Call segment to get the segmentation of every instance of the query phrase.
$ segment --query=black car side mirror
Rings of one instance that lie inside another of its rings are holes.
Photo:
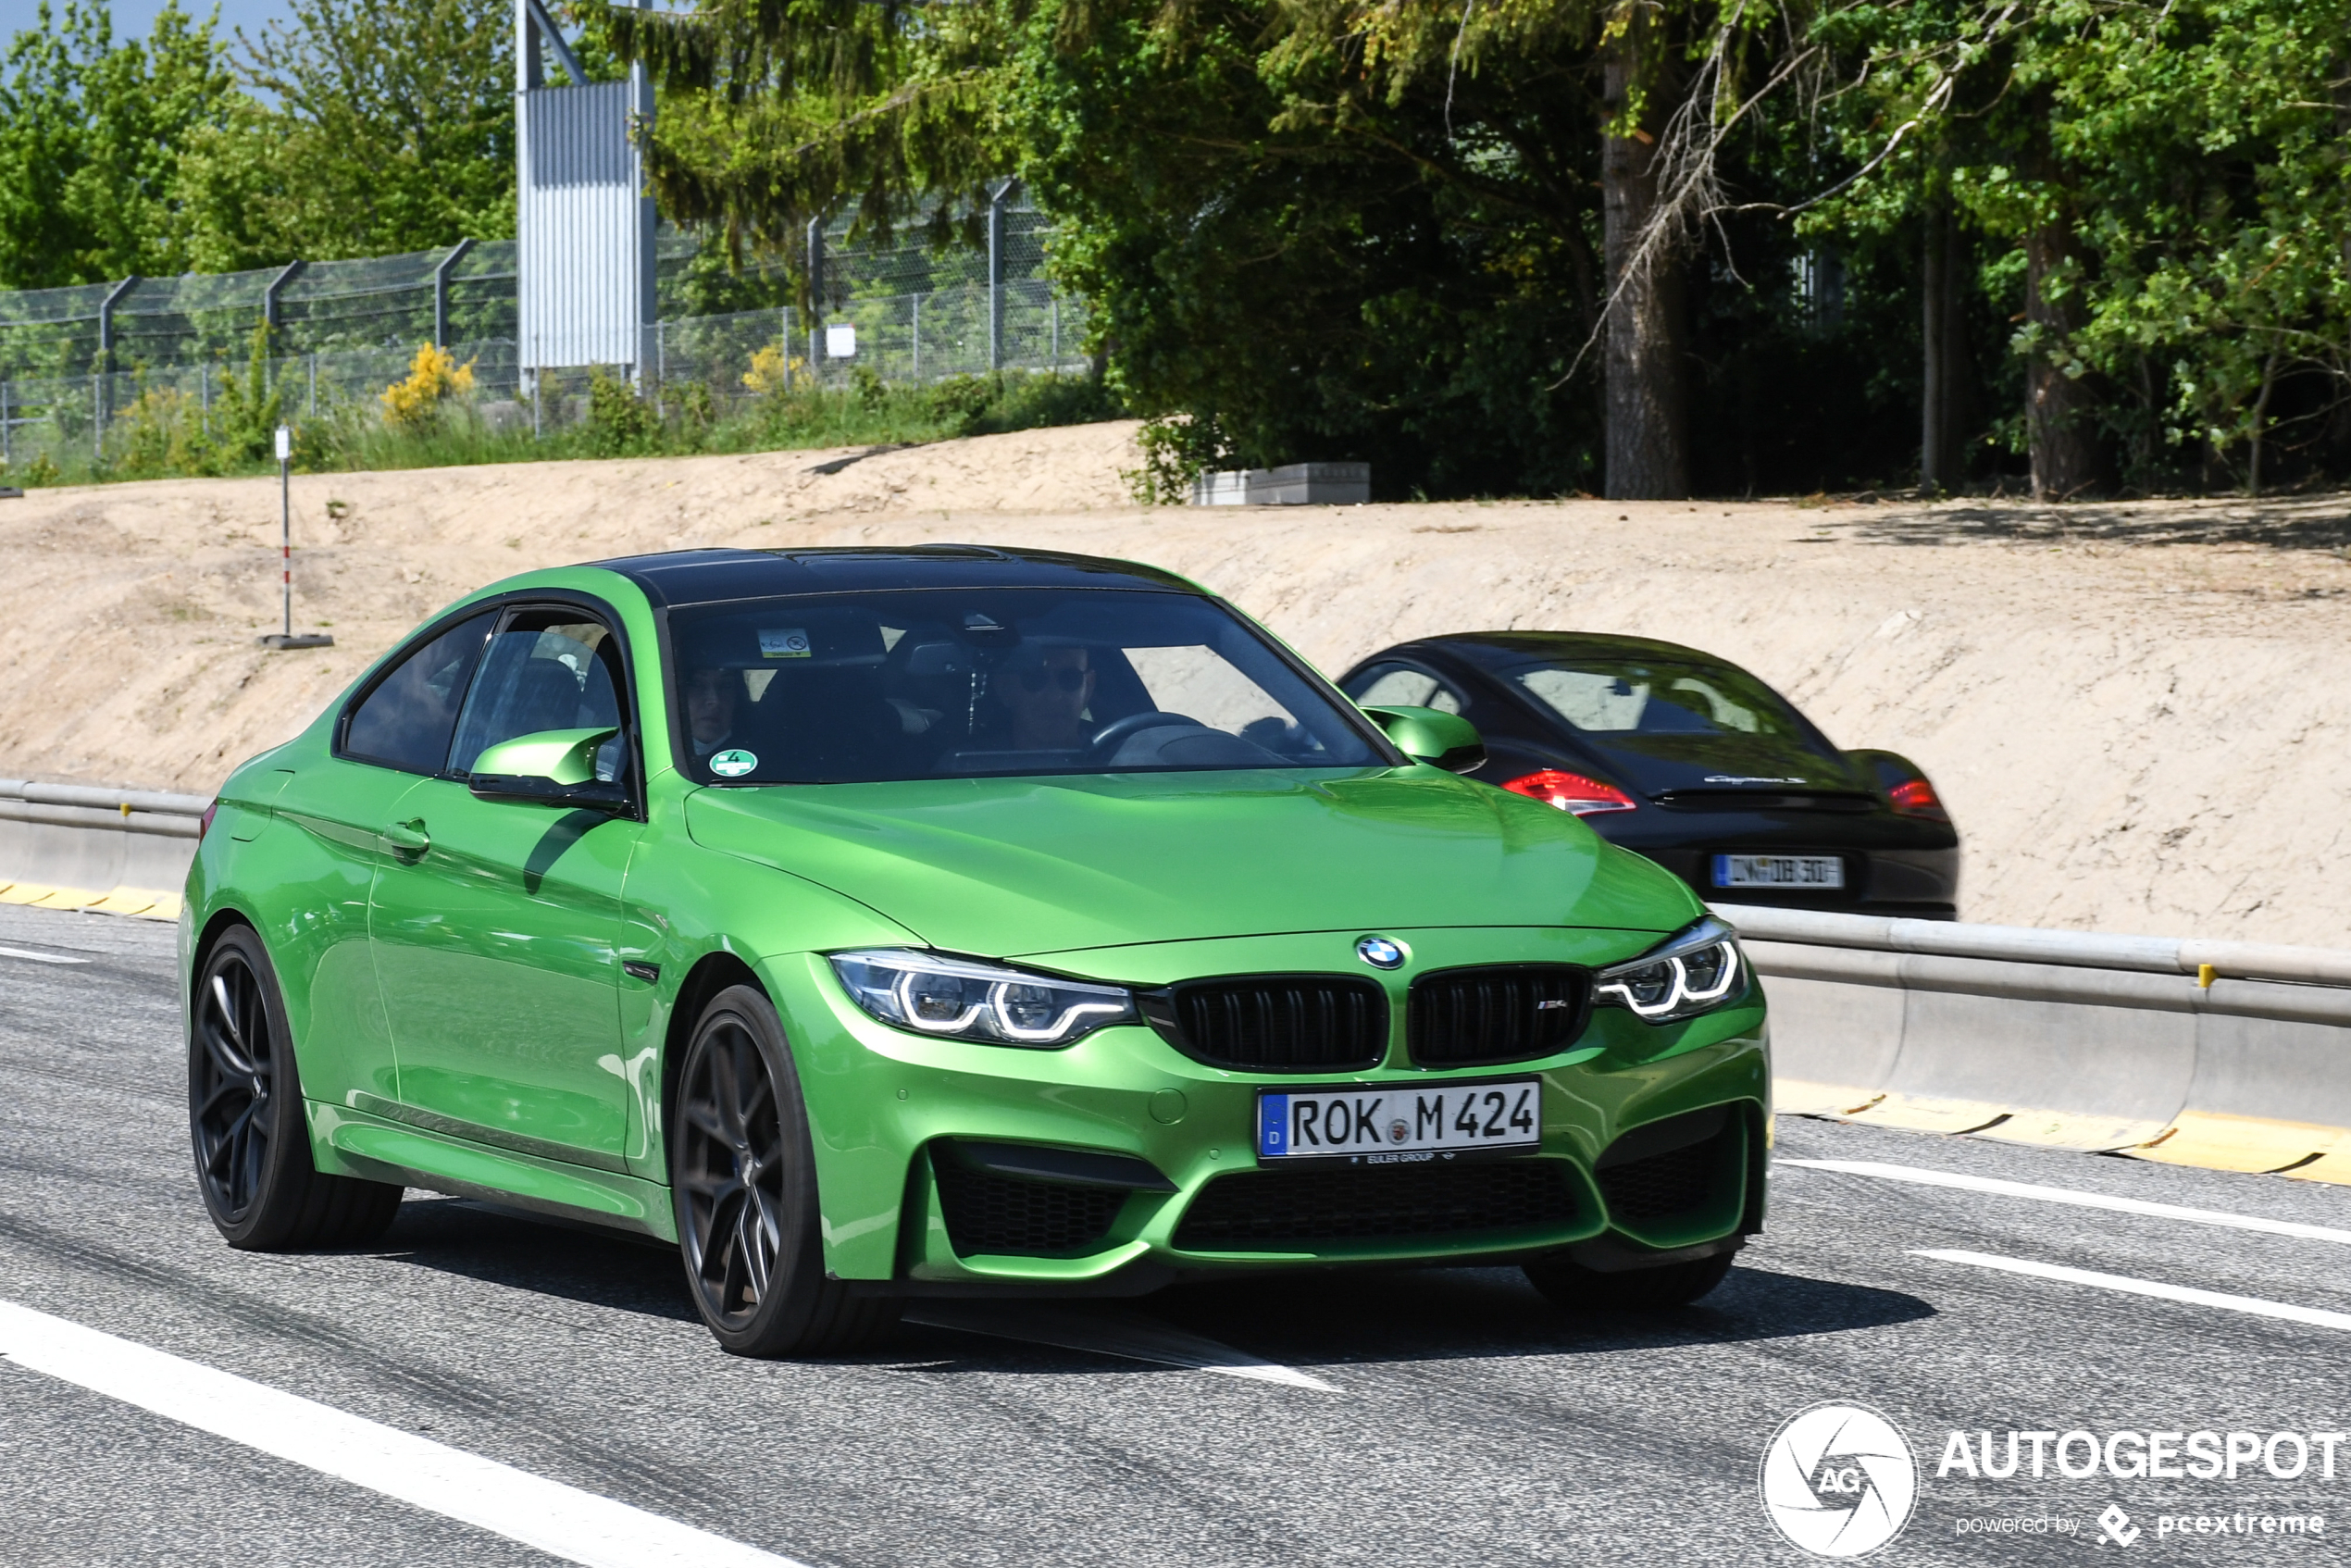
[[[1487,752],[1475,728],[1461,716],[1424,707],[1399,705],[1366,705],[1362,709],[1382,728],[1390,741],[1414,761],[1426,763],[1455,773],[1468,773],[1486,765]]]

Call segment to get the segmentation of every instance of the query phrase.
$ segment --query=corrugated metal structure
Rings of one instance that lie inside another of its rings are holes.
[[[653,106],[651,82],[641,66],[625,82],[586,83],[585,76],[540,0],[516,0],[518,190],[517,196],[517,353],[526,374],[542,368],[601,366],[641,371],[648,360],[648,331],[655,317],[655,208],[645,189],[641,157],[630,139],[631,121],[651,122]],[[577,86],[544,86],[542,49],[552,55]]]

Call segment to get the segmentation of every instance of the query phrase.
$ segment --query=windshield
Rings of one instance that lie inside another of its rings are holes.
[[[1385,761],[1364,726],[1220,604],[1189,594],[1096,590],[974,590],[782,597],[678,607],[670,613],[681,760],[703,782],[771,783],[857,782],[1003,775],[1375,765]]]
[[[1600,735],[1747,735],[1809,739],[1796,715],[1773,692],[1745,672],[1730,667],[1601,656],[1578,656],[1520,666],[1507,671],[1509,677],[1576,729]]]

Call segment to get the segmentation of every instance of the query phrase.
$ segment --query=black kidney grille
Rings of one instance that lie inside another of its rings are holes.
[[[1560,1161],[1536,1159],[1504,1162],[1273,1172],[1228,1176],[1211,1181],[1190,1205],[1173,1239],[1176,1249],[1203,1251],[1290,1251],[1345,1241],[1453,1238],[1480,1233],[1556,1227],[1576,1217],[1574,1190]]]
[[[933,1164],[951,1246],[958,1255],[994,1254],[1030,1256],[1077,1255],[1100,1250],[1128,1193],[1125,1190],[1026,1179],[967,1167],[951,1155],[935,1159]]]
[[[1437,971],[1418,978],[1412,987],[1408,1006],[1408,1039],[1413,1062],[1425,1067],[1486,1064],[1549,1055],[1567,1049],[1581,1033],[1588,1013],[1590,983],[1586,970],[1564,964],[1519,964]]]
[[[1612,1217],[1621,1222],[1641,1223],[1672,1217],[1701,1208],[1710,1201],[1722,1163],[1721,1136],[1648,1157],[1600,1167],[1595,1174]]]
[[[1385,992],[1373,981],[1342,976],[1295,975],[1192,981],[1144,999],[1144,1014],[1178,1049],[1205,1063],[1239,1069],[1275,1072],[1318,1072],[1375,1066],[1386,1058],[1389,1014]]]

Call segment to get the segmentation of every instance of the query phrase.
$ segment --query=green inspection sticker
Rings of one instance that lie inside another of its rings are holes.
[[[709,766],[714,774],[726,778],[736,778],[753,771],[758,765],[758,759],[753,752],[740,749],[730,749],[715,753],[709,760]]]

